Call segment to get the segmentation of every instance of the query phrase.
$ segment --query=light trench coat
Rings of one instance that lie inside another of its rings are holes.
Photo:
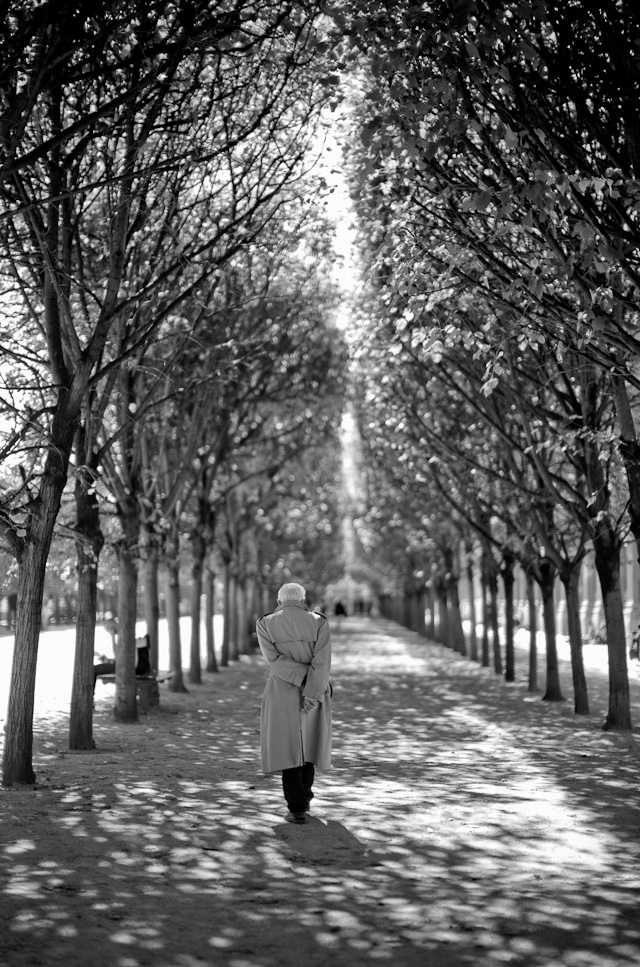
[[[327,617],[317,612],[309,612],[305,604],[299,601],[286,601],[270,613],[258,619],[256,627],[259,646],[268,666],[268,676],[262,699],[260,725],[262,769],[267,774],[311,762],[322,770],[331,766],[331,690],[329,682],[331,659],[331,636]],[[302,697],[315,698],[319,704],[309,712],[302,712]]]

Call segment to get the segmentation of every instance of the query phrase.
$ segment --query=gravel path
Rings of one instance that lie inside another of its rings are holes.
[[[577,719],[569,702],[551,705],[527,694],[522,681],[509,686],[490,672],[388,622],[349,618],[334,641],[334,769],[317,778],[312,821],[301,827],[286,825],[279,778],[264,778],[258,768],[258,715],[265,670],[258,656],[245,657],[181,696],[162,691],[161,708],[128,727],[112,722],[110,690],[99,692],[95,721],[96,752],[74,755],[66,750],[66,722],[58,716],[39,720],[35,748],[36,788],[0,791],[0,963],[5,967],[197,967],[360,967],[389,964],[395,967],[503,967],[636,967],[640,960],[640,758],[635,737],[602,733],[599,710],[606,697],[606,681],[591,678],[593,717]],[[640,700],[634,690],[635,721],[640,723]]]

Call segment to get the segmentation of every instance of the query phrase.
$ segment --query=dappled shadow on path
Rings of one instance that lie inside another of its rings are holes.
[[[602,733],[595,722],[575,719],[566,708],[530,699],[522,686],[508,686],[489,672],[437,645],[427,643],[386,622],[352,628],[337,691],[348,708],[348,727],[338,730],[337,764],[366,789],[366,816],[385,818],[368,839],[405,880],[418,879],[414,895],[431,936],[466,947],[481,946],[484,961],[540,964],[636,963],[640,952],[640,926],[636,913],[640,892],[638,829],[640,810],[637,789],[640,768],[634,739]],[[438,900],[423,894],[425,882],[430,883]],[[389,634],[398,642],[390,655]]]
[[[51,739],[42,750],[37,790],[4,792],[0,800],[3,821],[0,963],[156,967],[270,967],[386,964],[428,967],[517,964],[521,967],[635,967],[640,949],[638,807],[640,768],[634,740],[600,733],[596,723],[578,722],[562,707],[529,700],[520,686],[506,686],[487,671],[387,623],[348,618],[336,636],[334,670],[335,769],[318,777],[312,820],[303,826],[286,824],[279,778],[261,776],[258,758],[258,711],[264,671],[257,657],[243,660],[184,696],[163,696],[161,710],[136,726],[114,727],[105,711],[97,714],[98,751],[84,756],[61,755]]]

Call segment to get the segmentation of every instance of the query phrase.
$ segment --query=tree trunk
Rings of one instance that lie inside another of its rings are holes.
[[[609,486],[605,477],[595,434],[591,434],[583,439],[586,487],[596,497],[589,505],[594,530],[593,541],[595,564],[601,586],[606,627],[609,669],[609,709],[603,728],[628,730],[632,729],[623,605],[621,589],[620,560],[621,542],[609,514]],[[640,470],[634,463],[636,454],[634,445],[635,435],[629,439],[633,417],[624,385],[618,378],[608,380],[608,387],[612,388],[624,443],[621,447],[629,480],[630,496],[629,514],[636,541],[640,535]],[[585,424],[591,427],[596,423],[593,414],[597,412],[596,383],[592,366],[585,365],[582,371]]]
[[[92,728],[93,716],[94,680],[93,674],[95,641],[95,629],[97,605],[97,557],[91,548],[84,548],[79,542],[77,550],[78,588],[78,613],[76,625],[75,651],[69,726],[69,749],[74,750],[88,750],[95,747]]]
[[[229,606],[228,617],[225,613],[225,622],[229,620],[229,638],[228,643],[229,651],[228,656],[230,661],[236,661],[238,657],[238,584],[234,566],[229,566]]]
[[[247,600],[247,587],[246,580],[242,579],[238,584],[238,617],[237,621],[238,629],[238,651],[240,655],[244,655],[249,654],[249,624]]]
[[[14,650],[5,729],[2,780],[5,787],[17,783],[32,784],[36,781],[32,765],[33,743],[33,721],[37,659],[41,622],[46,566],[53,533],[67,476],[68,462],[75,430],[75,424],[72,415],[59,405],[53,421],[50,445],[37,499],[28,523],[27,535],[18,557],[18,579]]]
[[[3,784],[8,786],[17,783],[31,784],[36,781],[32,766],[33,734],[33,720],[37,655],[40,629],[40,620],[47,554],[43,544],[27,546],[19,568],[15,642],[8,705],[3,763]]]
[[[144,605],[146,632],[149,637],[151,667],[156,673],[159,669],[159,626],[160,616],[158,571],[159,565],[159,554],[154,535],[148,532],[147,528],[143,527],[142,549],[144,565]]]
[[[418,584],[414,583],[411,596],[411,629],[418,634],[420,631],[420,588]]]
[[[539,583],[542,597],[546,652],[546,688],[543,697],[543,701],[564,701],[560,685],[557,651],[554,591],[556,569],[550,561],[545,560],[538,566],[539,576]]]
[[[580,566],[576,565],[560,573],[560,577],[564,586],[567,606],[567,617],[569,636],[574,694],[574,714],[589,714],[588,693],[583,661],[579,590]]]
[[[223,578],[224,582],[223,595],[223,633],[221,651],[220,665],[224,667],[228,666],[230,657],[229,632],[229,614],[231,606],[230,585],[230,572],[229,561],[224,561]]]
[[[258,539],[254,528],[247,528],[244,533],[243,547],[244,561],[245,603],[246,612],[245,616],[247,641],[247,648],[249,653],[253,650],[256,622],[261,613],[259,609],[258,588],[258,582],[257,578],[259,571]]]
[[[423,582],[416,592],[416,631],[422,638],[426,637],[426,590]]]
[[[95,747],[92,730],[93,718],[95,629],[97,606],[97,582],[99,558],[104,542],[100,524],[99,505],[93,488],[95,481],[93,473],[85,466],[77,471],[75,490],[76,512],[76,530],[82,537],[76,541],[77,562],[78,604],[74,668],[70,709],[69,738],[69,748],[73,750],[88,750]]]
[[[439,576],[436,580],[436,592],[438,604],[438,617],[437,640],[447,646],[451,645],[449,630],[448,599],[443,578]]]
[[[471,545],[467,549],[467,562],[466,566],[467,578],[469,589],[469,611],[470,631],[469,640],[471,661],[479,661],[477,632],[476,630],[477,620],[474,590],[474,571]]]
[[[36,778],[32,766],[33,736],[33,721],[37,656],[39,639],[44,580],[48,549],[45,543],[27,545],[19,565],[15,641],[8,703],[3,760],[3,785],[9,786],[15,783],[33,784]]]
[[[180,576],[179,553],[179,540],[176,527],[174,522],[170,539],[167,540],[166,553],[166,600],[170,667],[171,677],[168,684],[170,692],[183,692],[187,690],[184,684],[182,664],[182,652],[180,626]]]
[[[441,548],[446,572],[445,583],[448,605],[448,633],[451,645],[456,652],[463,655],[467,654],[466,641],[464,635],[461,613],[455,548],[447,544]]]
[[[428,586],[428,610],[429,614],[428,625],[428,635],[432,640],[436,640],[436,597],[434,584],[434,580],[430,579]]]
[[[513,555],[509,552],[505,552],[503,556],[502,578],[505,596],[505,678],[507,682],[515,682],[515,656],[514,633],[514,585],[515,581],[514,574],[515,561]]]
[[[203,581],[203,573],[206,548],[202,534],[197,531],[192,536],[192,583],[190,609],[191,619],[190,646],[190,662],[188,676],[189,683],[201,684],[202,680],[200,631],[201,617],[201,601]]]
[[[529,653],[528,676],[528,692],[533,693],[538,691],[537,652],[537,610],[535,596],[535,583],[532,574],[528,568],[526,574],[527,600],[528,604],[529,626]]]
[[[494,672],[499,675],[503,675],[503,670],[499,629],[498,616],[498,590],[497,569],[492,559],[488,573],[488,584],[490,604],[490,621],[492,638],[493,654],[493,662]]]
[[[482,607],[483,617],[482,648],[482,659],[481,663],[483,667],[490,667],[489,646],[489,636],[490,614],[489,596],[488,579],[485,567],[483,566],[481,574]]]
[[[247,616],[249,643],[249,647],[251,652],[252,638],[255,634],[256,622],[261,613],[258,610],[258,594],[257,581],[255,576],[255,572],[251,571],[246,578],[247,598]]]
[[[135,546],[124,540],[118,549],[119,576],[118,591],[118,637],[116,651],[116,690],[114,712],[115,721],[123,723],[132,723],[138,720],[136,696],[136,679],[135,675],[136,659],[137,584],[138,574]]]
[[[602,592],[607,638],[609,673],[609,701],[608,714],[602,727],[606,730],[619,729],[628,731],[632,728],[623,605],[620,568],[620,543],[610,526],[603,522],[597,528],[594,539],[595,563]]]
[[[613,374],[609,377],[620,432],[619,443],[619,450],[624,463],[628,483],[629,499],[628,513],[631,529],[635,540],[637,557],[640,562],[640,444],[636,430],[632,404],[629,399],[627,382],[622,374]],[[618,309],[622,313],[622,306]]]
[[[138,548],[140,536],[140,521],[137,497],[133,493],[119,498],[117,507],[119,520],[123,535],[117,546],[118,562],[118,635],[116,653],[116,689],[114,713],[115,720],[119,722],[134,722],[138,720],[136,697],[136,681],[135,677],[136,655],[137,594],[138,586]]]
[[[206,649],[207,658],[206,669],[207,672],[216,673],[219,671],[215,648],[215,575],[212,569],[207,567],[205,573],[206,602],[205,621]]]
[[[460,602],[458,579],[455,574],[452,574],[448,584],[450,607],[450,628],[453,639],[453,647],[461,655],[467,655],[467,649],[466,640],[464,634]]]

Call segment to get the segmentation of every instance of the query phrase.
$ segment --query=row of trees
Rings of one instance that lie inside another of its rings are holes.
[[[252,599],[235,595],[235,582],[260,575],[268,559],[288,568],[274,528],[310,502],[326,508],[324,476],[313,477],[320,443],[333,436],[339,423],[345,363],[341,340],[330,324],[336,303],[330,276],[330,232],[323,213],[322,178],[309,171],[325,110],[335,97],[323,22],[316,3],[300,3],[188,0],[137,5],[121,0],[98,5],[76,1],[15,4],[6,14],[0,41],[0,228],[1,320],[0,533],[16,562],[18,593],[15,646],[3,761],[3,783],[33,782],[32,747],[35,676],[46,565],[54,537],[67,536],[76,547],[78,584],[77,642],[70,725],[71,748],[92,747],[92,683],[98,565],[106,536],[118,554],[119,633],[115,715],[120,722],[136,719],[135,628],[139,561],[144,563],[147,626],[157,655],[158,561],[167,569],[173,688],[183,688],[178,625],[180,546],[185,534],[191,539],[193,594],[192,680],[199,680],[199,605],[205,566],[214,553],[226,570],[229,601]]]
[[[487,608],[484,627],[493,627],[497,671],[502,671],[496,613],[497,581],[502,576],[506,602],[506,678],[513,679],[513,580],[516,563],[541,588],[547,644],[546,699],[559,699],[553,600],[556,577],[565,585],[577,713],[589,711],[582,661],[578,579],[586,551],[592,547],[603,597],[609,655],[609,728],[631,728],[619,554],[627,530],[640,542],[640,446],[638,436],[640,265],[640,130],[635,106],[640,88],[640,13],[635,4],[614,0],[595,5],[573,2],[440,3],[431,5],[363,0],[349,11],[335,10],[351,47],[358,50],[360,70],[349,163],[352,191],[363,235],[362,253],[369,284],[356,341],[356,405],[372,502],[360,525],[363,544],[396,549],[397,580],[410,586],[433,579],[456,647],[466,649],[457,607],[457,583],[463,563],[480,564]]]

